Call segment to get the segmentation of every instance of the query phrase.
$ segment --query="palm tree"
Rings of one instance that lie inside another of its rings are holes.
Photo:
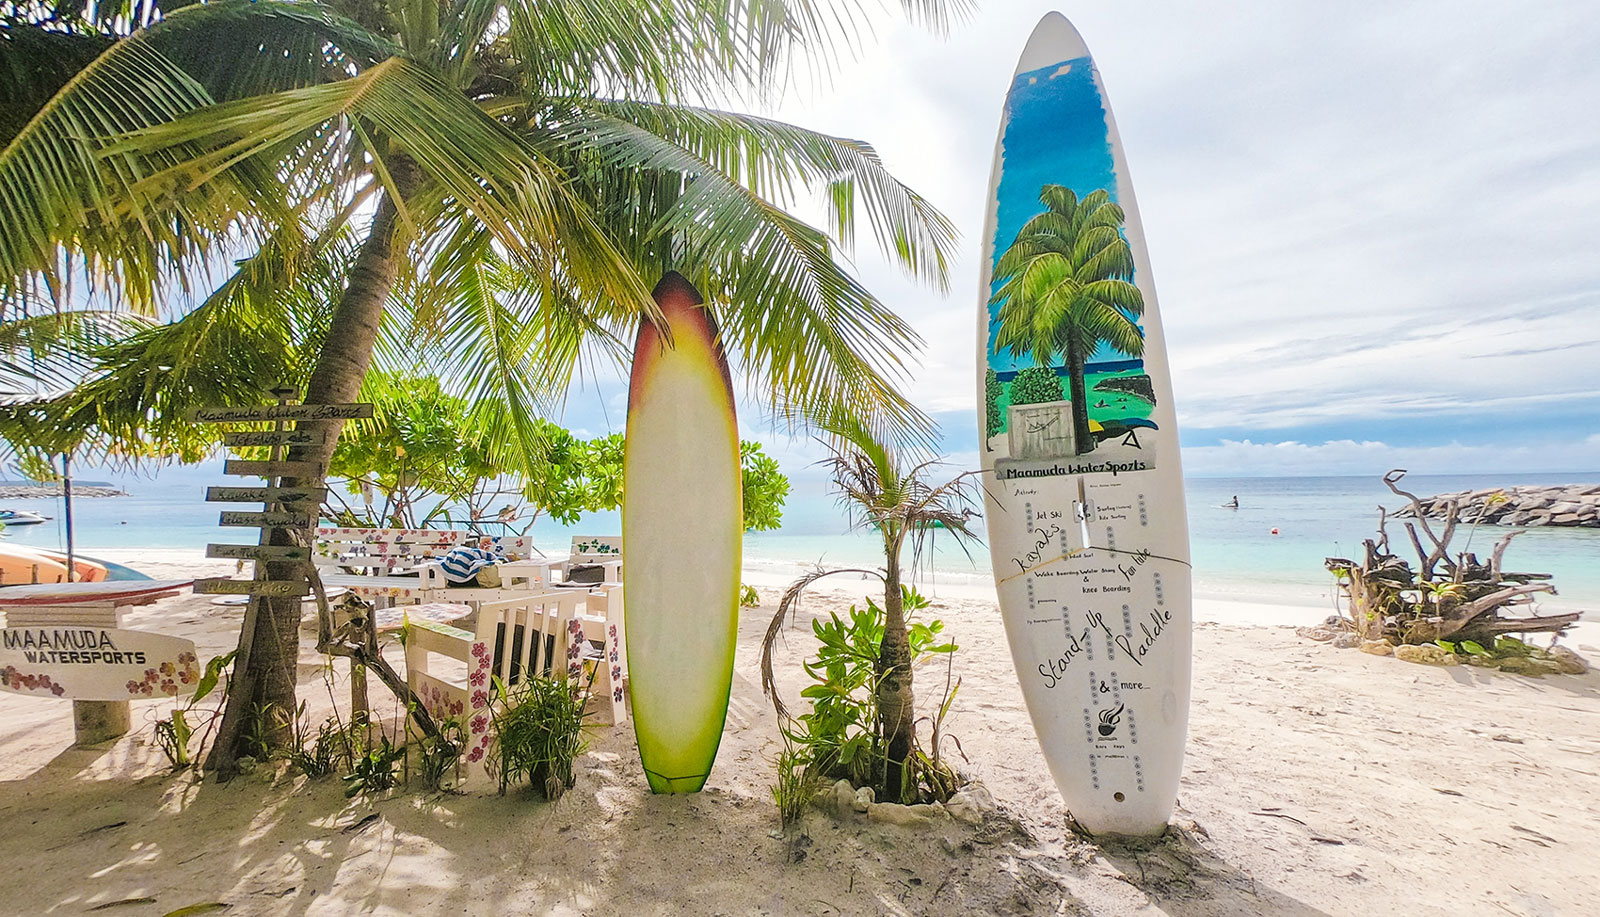
[[[843,504],[858,524],[872,527],[881,536],[885,566],[876,573],[884,582],[884,632],[876,663],[875,697],[881,725],[885,762],[881,798],[899,800],[915,782],[913,754],[915,710],[911,651],[905,614],[902,565],[905,546],[911,544],[914,557],[920,556],[929,534],[942,529],[963,544],[977,537],[969,527],[973,497],[967,472],[937,485],[929,482],[930,473],[940,464],[937,460],[908,461],[900,452],[876,439],[866,427],[849,419],[837,419],[828,425],[830,457],[824,460]],[[777,694],[772,669],[772,649],[782,621],[811,582],[834,573],[863,573],[858,570],[835,570],[810,573],[789,587],[769,628],[763,647],[763,685],[781,717],[787,714]]]
[[[733,102],[776,94],[804,51],[827,68],[838,43],[854,44],[859,11],[849,0],[228,0],[206,3],[152,0],[101,6],[4,0],[0,4],[0,83],[25,106],[0,122],[0,318],[34,314],[71,302],[74,288],[153,314],[177,292],[243,258],[186,333],[209,343],[208,327],[292,340],[308,364],[305,403],[354,401],[377,349],[448,363],[463,394],[504,399],[504,430],[526,451],[536,442],[535,413],[557,401],[591,341],[617,356],[639,321],[660,319],[647,291],[662,272],[679,269],[716,304],[727,349],[791,422],[810,423],[847,408],[861,412],[874,432],[901,442],[928,438],[932,425],[892,384],[919,337],[834,261],[863,210],[883,251],[940,289],[955,239],[952,223],[889,174],[869,145],[685,101]],[[217,742],[225,756],[242,709],[293,709],[297,603],[274,600],[258,622]],[[144,429],[137,406],[177,409],[183,395],[125,376],[127,435]],[[230,352],[221,346],[181,351],[179,364],[150,360],[150,348],[120,351],[125,364],[181,373]],[[784,210],[803,188],[827,191],[828,229],[813,228]],[[907,15],[941,29],[967,0],[901,0]],[[290,460],[328,462],[335,436],[294,451]],[[286,305],[331,278],[333,298]],[[65,406],[87,419],[102,408],[81,402]],[[287,579],[297,571],[273,563],[268,576]],[[175,338],[158,335],[144,343],[170,349]]]
[[[1143,334],[1134,320],[1144,312],[1141,291],[1132,283],[1133,265],[1131,250],[1122,233],[1125,212],[1101,189],[1078,199],[1072,190],[1055,184],[1042,186],[1039,199],[1047,209],[1029,220],[997,262],[993,275],[997,286],[988,304],[999,307],[993,352],[1007,351],[1015,358],[1031,356],[1039,367],[1048,368],[1060,357],[1068,368],[1076,449],[1079,455],[1093,450],[1094,442],[1089,426],[1084,374],[1084,364],[1102,342],[1133,357],[1143,355]]]

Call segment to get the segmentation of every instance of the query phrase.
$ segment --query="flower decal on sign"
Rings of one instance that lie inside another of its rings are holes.
[[[46,692],[57,697],[63,696],[65,692],[63,686],[53,681],[48,675],[38,674],[26,674],[10,665],[0,668],[0,682],[13,691]]]

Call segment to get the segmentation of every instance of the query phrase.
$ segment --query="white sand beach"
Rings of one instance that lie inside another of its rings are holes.
[[[161,915],[198,902],[224,902],[232,915],[343,914],[890,914],[1234,914],[1578,915],[1595,913],[1600,864],[1600,674],[1536,679],[1476,669],[1425,667],[1303,640],[1288,626],[1322,618],[1325,607],[1200,601],[1196,611],[1194,693],[1185,771],[1174,827],[1161,842],[1099,844],[1072,835],[1022,708],[998,613],[979,588],[940,587],[933,609],[961,647],[953,668],[962,683],[949,726],[965,755],[961,768],[989,788],[999,806],[976,828],[954,821],[916,830],[813,812],[781,838],[770,790],[777,736],[775,716],[759,688],[759,642],[777,602],[776,584],[762,584],[763,606],[744,613],[731,709],[716,769],[705,792],[684,798],[649,795],[627,726],[595,728],[574,789],[554,804],[523,795],[426,795],[403,788],[374,801],[344,799],[337,779],[313,781],[264,769],[223,786],[168,771],[150,728],[168,703],[136,702],[134,733],[108,746],[74,749],[68,704],[0,693],[0,861],[29,866],[5,884],[2,914],[80,913],[119,901],[115,915]],[[188,635],[205,658],[233,648],[240,611],[188,594],[131,611],[125,627]],[[820,584],[779,649],[786,697],[798,701],[800,659],[812,644],[807,618],[859,601],[858,584],[840,578]],[[227,573],[232,565],[185,552],[99,552],[158,576]],[[316,713],[329,705],[323,668],[306,652],[302,695]],[[1592,658],[1600,657],[1600,641],[1586,633],[1567,641]],[[927,672],[918,689],[937,690]]]

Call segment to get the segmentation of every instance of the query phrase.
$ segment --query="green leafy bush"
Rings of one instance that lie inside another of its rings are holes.
[[[751,441],[740,441],[744,530],[749,531],[765,531],[780,528],[783,507],[790,488],[789,480],[782,473],[776,460],[764,454],[759,443]]]
[[[445,780],[454,770],[462,757],[467,735],[463,718],[458,715],[437,719],[438,736],[419,735],[414,738],[418,749],[418,765],[419,777],[424,787],[431,792],[445,789]]]
[[[294,738],[284,754],[290,764],[308,777],[317,778],[328,776],[340,770],[351,771],[355,758],[356,741],[351,729],[344,724],[337,715],[328,716],[312,733],[305,702],[301,701],[294,724]]]
[[[194,762],[189,747],[196,729],[189,723],[189,716],[202,701],[215,689],[228,666],[232,664],[236,652],[229,652],[208,661],[192,695],[181,707],[175,707],[169,718],[158,720],[154,726],[157,743],[174,768],[187,768]],[[209,711],[208,721],[220,715],[220,710]]]
[[[1011,383],[1010,392],[1010,405],[1021,405],[1045,403],[1066,400],[1062,386],[1062,379],[1051,370],[1041,367],[1028,367],[1018,372]]]

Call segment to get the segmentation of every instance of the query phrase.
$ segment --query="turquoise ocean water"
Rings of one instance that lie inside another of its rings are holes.
[[[1268,600],[1294,596],[1314,601],[1332,582],[1322,565],[1324,556],[1358,556],[1363,538],[1373,537],[1379,503],[1393,508],[1400,505],[1376,476],[1355,477],[1199,478],[1186,481],[1196,592],[1206,597]],[[94,548],[202,548],[208,543],[246,540],[251,531],[217,527],[218,506],[202,502],[204,484],[218,482],[185,469],[177,474],[121,481],[130,496],[78,500],[74,503],[79,550],[92,556]],[[746,563],[783,568],[818,561],[830,566],[872,566],[877,562],[876,543],[870,532],[853,531],[821,480],[796,478],[781,530],[746,536]],[[1600,530],[1533,529],[1516,540],[1506,555],[1507,570],[1552,573],[1560,595],[1546,604],[1600,611]],[[1581,475],[1501,476],[1409,476],[1403,483],[1419,495],[1514,484],[1600,483],[1600,473]],[[943,579],[980,581],[989,575],[989,560],[981,544],[972,546],[970,559],[946,537],[925,562]],[[6,529],[6,541],[60,548],[63,544],[60,500],[8,500],[3,505],[56,517],[43,525]],[[620,530],[619,514],[602,512],[568,528],[543,520],[532,529],[539,545],[563,554],[572,534],[614,533]],[[1476,531],[1471,546],[1484,557],[1504,530],[1489,526]],[[1392,545],[1406,544],[1403,528],[1391,521]],[[1241,506],[1236,511],[1219,507],[1237,494]],[[1467,529],[1462,526],[1455,543],[1465,545]]]

